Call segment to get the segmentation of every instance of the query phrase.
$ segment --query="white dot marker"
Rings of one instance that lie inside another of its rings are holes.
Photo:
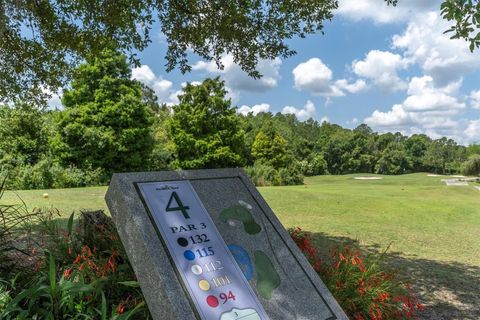
[[[197,265],[193,265],[191,268],[192,273],[194,273],[196,275],[201,275],[203,272],[202,268],[200,267],[202,266]]]

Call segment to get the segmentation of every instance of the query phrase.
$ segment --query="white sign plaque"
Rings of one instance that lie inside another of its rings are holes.
[[[269,320],[258,299],[224,241],[207,211],[189,181],[183,181],[155,182],[136,183],[141,195],[156,225],[169,254],[183,283],[183,286],[196,309],[197,315],[202,320]]]

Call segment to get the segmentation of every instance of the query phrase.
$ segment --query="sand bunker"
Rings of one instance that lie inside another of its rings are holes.
[[[480,191],[480,186],[474,186],[474,188]]]
[[[468,182],[464,181],[460,181],[456,179],[442,179],[442,182],[445,182],[447,186],[468,186]]]
[[[437,177],[442,175],[434,174],[429,174],[426,176],[431,177]]]
[[[382,177],[354,177],[354,179],[359,180],[379,180],[384,178]]]
[[[457,178],[465,178],[465,176],[461,175],[453,175],[450,177]]]

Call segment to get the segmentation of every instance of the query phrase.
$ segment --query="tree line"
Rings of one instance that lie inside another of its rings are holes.
[[[62,110],[50,110],[22,101],[0,106],[0,169],[9,174],[10,188],[23,189],[96,185],[108,183],[113,172],[233,167],[244,167],[257,185],[285,185],[302,183],[304,176],[327,174],[367,173],[400,174],[415,172],[430,172],[442,174],[460,173],[479,174],[480,145],[463,146],[448,138],[434,139],[422,134],[407,136],[397,133],[379,134],[363,123],[352,130],[326,122],[320,123],[312,119],[302,122],[292,115],[266,113],[239,115],[229,99],[223,82],[219,78],[205,80],[199,85],[186,84],[179,98],[179,103],[171,107],[159,103],[153,90],[131,78],[131,72],[125,56],[113,50],[106,50],[79,66],[69,87],[64,89]]]

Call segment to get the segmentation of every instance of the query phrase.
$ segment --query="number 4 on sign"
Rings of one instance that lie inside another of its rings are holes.
[[[181,211],[185,219],[189,219],[190,217],[188,213],[189,208],[190,210],[189,206],[184,206],[176,192],[172,192],[172,193],[167,205],[166,210],[168,212],[177,211]],[[171,207],[173,198],[177,204],[177,207]]]

